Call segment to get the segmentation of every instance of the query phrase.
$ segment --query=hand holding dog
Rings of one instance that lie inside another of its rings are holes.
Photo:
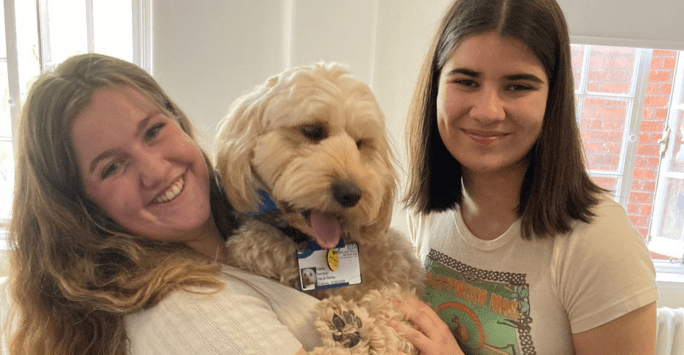
[[[410,327],[393,319],[388,319],[388,324],[398,332],[403,334],[404,338],[410,342],[420,350],[420,355],[464,355],[449,328],[429,306],[423,302],[413,297],[404,296],[401,300],[393,299],[394,308],[402,312],[415,326],[415,328]]]

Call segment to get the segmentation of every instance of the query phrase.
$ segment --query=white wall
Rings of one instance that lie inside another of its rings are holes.
[[[319,61],[339,61],[347,64],[363,80],[369,83],[372,77],[377,1],[359,0],[342,1],[296,0],[223,1],[218,0],[160,0],[152,2],[153,24],[153,74],[206,132],[213,135],[215,126],[233,100],[287,67]]]
[[[684,1],[680,0],[558,0],[566,16],[571,35],[573,41],[579,43],[666,49],[673,49],[684,50],[684,22],[681,18],[684,14]]]
[[[390,137],[402,169],[405,164],[403,137],[405,117],[421,62],[441,15],[452,0],[152,0],[153,32],[153,75],[197,124],[211,144],[217,125],[232,101],[269,77],[289,67],[319,61],[337,61],[347,64],[356,75],[372,87],[387,118]],[[684,50],[684,22],[678,19],[684,12],[684,0],[558,0],[567,17],[572,40],[579,43],[638,46]],[[661,305],[681,306],[681,285],[661,284]],[[393,223],[394,228],[406,231],[405,212],[396,208]]]
[[[269,76],[283,69],[283,37],[284,1],[278,0],[240,1],[184,0],[156,0],[152,2],[153,51],[153,74],[161,84],[206,134],[213,136],[215,127],[231,101]]]
[[[438,21],[451,0],[345,0],[339,1],[317,0],[153,0],[153,74],[187,112],[211,142],[217,124],[232,101],[269,77],[289,67],[323,60],[344,62],[362,80],[371,85],[387,117],[389,130],[401,168],[405,165],[403,135],[405,116],[422,59]],[[677,21],[676,15],[684,13],[684,0],[600,0],[558,0],[566,13],[573,41],[589,43],[684,49],[684,21]],[[396,209],[394,227],[405,231],[404,212]]]
[[[197,124],[210,142],[215,132],[216,126],[232,101],[273,75],[291,66],[307,64],[322,60],[344,62],[355,75],[372,87],[385,113],[394,149],[402,167],[404,159],[403,135],[405,116],[419,67],[431,36],[449,0],[350,0],[338,1],[316,0],[261,0],[257,1],[185,0],[156,0],[152,2],[153,25],[153,75]],[[404,212],[397,208],[393,225],[406,232]]]

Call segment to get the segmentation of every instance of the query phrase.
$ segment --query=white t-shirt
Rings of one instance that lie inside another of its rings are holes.
[[[590,330],[658,299],[654,267],[642,238],[632,226],[620,205],[606,197],[592,210],[596,215],[590,224],[574,221],[569,235],[546,239],[522,240],[519,219],[503,235],[491,241],[479,240],[467,229],[459,209],[452,210],[409,219],[410,234],[428,273],[427,300],[451,328],[467,354],[573,354],[572,334]]]
[[[125,317],[126,332],[130,340],[132,355],[215,354],[293,354],[303,347],[308,351],[322,343],[314,324],[316,299],[310,296],[262,277],[225,266],[222,271],[221,280],[227,285],[221,292],[213,294],[199,294],[181,291],[173,292],[154,307]]]

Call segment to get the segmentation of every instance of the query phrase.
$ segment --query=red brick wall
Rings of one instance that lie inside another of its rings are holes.
[[[651,62],[643,108],[635,168],[633,174],[632,191],[628,208],[629,217],[633,224],[645,238],[648,233],[648,229],[651,217],[652,205],[654,199],[655,179],[660,160],[658,140],[662,138],[662,134],[668,115],[668,107],[673,85],[676,57],[676,51],[654,50]]]
[[[676,56],[676,51],[654,50],[652,55],[638,138],[637,152],[627,210],[630,220],[643,237],[647,237],[654,197],[655,182],[659,161],[659,147],[657,141],[662,137],[662,133],[668,114],[668,107],[673,84]],[[630,103],[622,99],[609,100],[601,98],[585,97],[581,103],[580,126],[589,169],[616,171],[618,169],[623,137],[624,125],[630,118]],[[592,46],[586,79],[586,95],[591,96],[591,92],[628,94],[633,73],[636,51],[628,48],[611,48]],[[579,78],[585,46],[573,46],[573,66],[575,70],[576,89],[579,88]],[[594,180],[605,188],[615,189],[617,181],[613,178],[598,178]]]

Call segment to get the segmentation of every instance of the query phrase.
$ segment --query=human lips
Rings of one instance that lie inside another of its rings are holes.
[[[151,202],[158,204],[169,202],[179,195],[183,189],[185,184],[185,180],[184,176],[180,176],[166,191],[163,192],[156,198]]]
[[[486,146],[491,144],[503,138],[509,134],[506,133],[491,131],[487,131],[473,130],[463,129],[462,131],[477,144]]]

